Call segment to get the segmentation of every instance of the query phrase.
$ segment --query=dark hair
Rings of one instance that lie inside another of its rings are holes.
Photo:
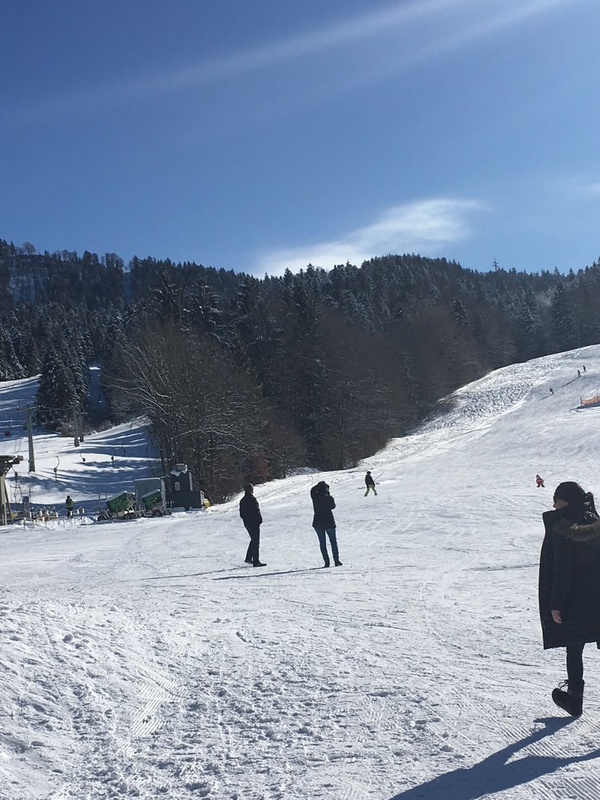
[[[588,495],[578,483],[571,481],[567,481],[559,484],[554,491],[554,501],[561,500],[570,505],[582,505],[588,500]]]
[[[252,494],[254,489],[254,488],[253,484],[249,483],[246,483],[244,487],[244,490],[246,494]]]

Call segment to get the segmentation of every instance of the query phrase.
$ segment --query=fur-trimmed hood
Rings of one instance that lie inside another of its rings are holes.
[[[564,647],[575,642],[600,642],[600,519],[592,508],[571,505],[542,513],[545,534],[540,557],[539,584],[539,605],[542,627],[544,648]],[[563,624],[556,624],[551,615],[551,609],[559,609],[563,614]]]
[[[587,512],[585,521],[580,523],[575,523],[565,518],[558,520],[552,528],[553,532],[562,537],[577,543],[585,545],[595,550],[600,550],[600,520],[591,513]]]

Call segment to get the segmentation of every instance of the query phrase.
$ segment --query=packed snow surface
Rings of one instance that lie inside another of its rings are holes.
[[[435,800],[600,798],[600,653],[587,646],[585,715],[572,721],[553,705],[549,692],[565,675],[563,650],[542,651],[537,608],[537,565],[542,536],[541,513],[551,507],[554,485],[573,479],[600,493],[600,407],[579,408],[581,399],[600,391],[600,345],[500,369],[456,393],[453,406],[409,437],[397,440],[354,470],[292,477],[256,488],[263,515],[261,557],[268,565],[257,569],[242,563],[249,538],[238,515],[238,497],[223,506],[156,519],[91,524],[88,509],[139,478],[157,473],[143,428],[126,426],[87,437],[78,449],[65,437],[35,435],[36,473],[27,473],[27,442],[17,430],[5,438],[4,454],[21,454],[25,459],[7,480],[11,495],[27,492],[35,504],[63,503],[67,493],[87,512],[76,519],[2,527],[0,570],[0,799],[102,800],[106,798],[211,798],[215,800]],[[309,487],[325,478],[334,497],[342,567],[323,569],[312,519]],[[33,396],[35,380],[0,385],[0,411],[10,423]],[[379,495],[364,497],[364,470],[375,476]],[[546,488],[536,488],[536,472],[546,480]]]

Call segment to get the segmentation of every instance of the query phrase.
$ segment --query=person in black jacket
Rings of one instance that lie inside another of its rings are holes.
[[[539,600],[544,649],[566,647],[567,680],[552,692],[553,702],[573,716],[581,715],[583,706],[583,650],[586,642],[595,642],[600,649],[600,521],[594,505],[593,494],[585,492],[579,484],[570,481],[559,484],[554,493],[554,510],[543,514],[545,535],[541,551],[539,577]]]
[[[374,494],[377,495],[377,492],[375,486],[375,482],[372,476],[370,471],[366,471],[365,480],[366,490],[364,496],[368,495],[371,490]]]
[[[326,543],[326,536],[328,536],[330,543],[335,566],[342,566],[339,556],[336,534],[336,524],[332,511],[335,507],[335,502],[329,491],[329,485],[322,481],[311,488],[310,492],[314,508],[313,525],[318,537],[320,548],[324,561],[324,567],[330,567],[330,560]]]
[[[255,567],[261,567],[267,565],[260,561],[259,555],[260,535],[260,526],[263,521],[260,511],[259,505],[254,495],[254,488],[252,484],[248,483],[245,487],[245,493],[240,501],[239,508],[240,517],[242,518],[244,525],[250,536],[250,541],[244,562],[251,564]]]

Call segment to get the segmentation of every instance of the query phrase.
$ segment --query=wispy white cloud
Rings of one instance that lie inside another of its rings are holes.
[[[395,206],[386,210],[372,223],[345,234],[336,240],[294,248],[276,250],[260,256],[253,271],[257,274],[282,275],[286,269],[296,272],[310,264],[327,269],[348,262],[358,265],[373,257],[395,253],[419,252],[424,255],[436,255],[447,245],[467,239],[471,233],[470,219],[474,213],[485,210],[485,206],[478,201],[441,198],[436,198]]]
[[[581,174],[560,175],[560,174],[548,180],[544,188],[546,195],[553,198],[553,202],[560,202],[564,203],[597,201],[600,197],[600,180],[594,180]]]
[[[577,188],[577,194],[585,199],[596,199],[600,197],[600,181],[596,182],[592,182],[584,184],[580,184]]]
[[[146,83],[134,83],[130,88],[124,87],[125,93],[136,86],[143,92],[153,93],[207,83],[271,66],[276,66],[288,61],[368,39],[400,30],[405,30],[414,23],[431,21],[437,23],[444,12],[456,16],[458,12],[471,10],[479,18],[473,23],[472,16],[462,19],[464,37],[459,37],[459,41],[485,36],[504,28],[577,0],[413,0],[413,2],[402,2],[333,24],[322,29],[311,31],[270,44],[208,61],[201,64],[169,72],[157,77],[148,79]]]
[[[411,45],[403,58],[390,65],[392,69],[399,69],[463,46],[472,41],[562,6],[571,5],[579,0],[414,0],[394,4],[332,24],[321,29],[309,31],[268,44],[207,60],[188,66],[130,78],[122,77],[119,83],[86,88],[42,101],[28,108],[30,114],[60,114],[105,108],[173,93],[177,91],[216,83],[223,80],[321,53],[329,53],[336,48],[396,33],[404,33]],[[428,22],[438,34],[425,33]],[[422,24],[418,31],[413,27]]]

